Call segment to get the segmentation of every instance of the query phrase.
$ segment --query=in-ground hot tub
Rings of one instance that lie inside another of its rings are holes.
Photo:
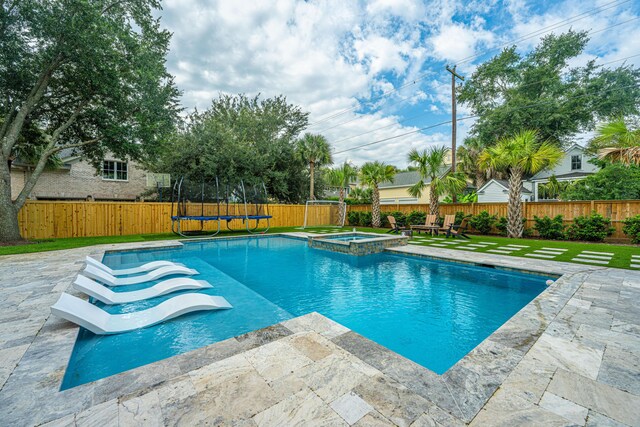
[[[404,236],[390,235],[382,235],[374,233],[353,232],[345,233],[311,236],[308,239],[308,245],[313,248],[356,255],[367,255],[382,252],[387,248],[407,245],[408,237]]]

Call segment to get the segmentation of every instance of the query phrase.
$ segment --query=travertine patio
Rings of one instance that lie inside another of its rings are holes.
[[[156,242],[145,244],[123,244],[35,254],[0,257],[0,424],[5,425],[232,425],[396,425],[401,426],[466,425],[640,425],[640,272],[476,253],[465,254],[466,261],[563,275],[560,279],[441,377],[320,315],[314,313],[59,393],[58,389],[78,330],[73,324],[51,317],[48,308],[69,286],[83,264],[85,254],[100,258],[105,250],[174,245],[178,242]],[[447,249],[409,246],[392,250],[419,256],[458,258],[461,252]]]

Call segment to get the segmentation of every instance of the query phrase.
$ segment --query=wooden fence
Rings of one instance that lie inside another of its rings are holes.
[[[28,201],[19,213],[19,222],[23,238],[35,239],[142,234],[165,233],[171,232],[171,203],[135,202],[112,202]],[[301,226],[304,221],[305,205],[269,205],[269,212],[273,217],[270,222],[272,227]],[[318,206],[310,210],[309,224],[330,224],[333,213],[330,206]],[[195,229],[200,227],[200,221],[189,221],[187,229]],[[231,224],[233,228],[245,228],[241,220],[234,220]],[[206,229],[213,229],[218,225],[214,221],[204,223]],[[240,214],[241,208],[234,205],[236,214]]]
[[[594,211],[610,219],[615,230],[612,239],[627,239],[622,230],[624,219],[640,214],[640,200],[624,200],[622,201],[582,201],[560,202],[523,202],[523,215],[527,221],[525,227],[533,227],[534,216],[541,217],[545,216],[554,217],[561,214],[566,225],[573,222],[574,217],[588,215]],[[458,203],[456,204],[440,204],[440,215],[453,214],[460,211],[466,214],[476,215],[482,211],[486,211],[493,215],[502,216],[507,216],[507,203]],[[383,205],[382,210],[386,212],[395,211],[406,213],[413,211],[429,212],[429,204],[408,204],[406,205]],[[371,205],[351,205],[348,209],[352,211],[366,211],[371,210]]]
[[[28,201],[19,213],[19,220],[22,236],[31,239],[139,234],[167,233],[171,231],[171,203],[135,202],[77,202],[55,201]],[[575,216],[589,215],[593,210],[610,219],[616,230],[612,238],[617,239],[625,239],[622,229],[624,219],[640,214],[640,200],[623,201],[536,202],[528,202],[523,204],[524,215],[527,220],[526,227],[533,227],[533,217],[563,215],[565,222],[569,225]],[[270,205],[271,227],[301,226],[304,221],[305,205]],[[485,210],[492,214],[507,216],[507,205],[503,203],[471,203],[469,204],[440,204],[440,215],[453,214],[459,211],[475,215]],[[309,213],[308,224],[335,224],[335,209],[330,206],[315,206]],[[406,213],[416,210],[428,212],[429,206],[425,204],[420,205],[382,205],[382,211],[399,211]],[[347,208],[352,211],[367,211],[371,209],[371,205],[352,205]],[[244,224],[237,220],[231,225],[235,228],[242,228]],[[205,223],[208,230],[217,225],[213,222]],[[199,227],[200,223],[195,221],[191,223],[191,229]]]

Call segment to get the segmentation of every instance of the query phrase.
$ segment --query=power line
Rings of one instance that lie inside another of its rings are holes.
[[[529,39],[580,20],[628,2],[632,0],[616,0],[606,4],[589,10],[582,13],[537,30],[519,38],[505,43],[495,48],[487,50],[482,53],[465,58],[453,65],[457,65],[486,54],[487,53],[515,43]],[[428,74],[423,74],[422,76],[418,76],[409,83],[404,84],[397,88],[383,93],[371,99],[368,103],[382,98],[399,91],[407,87],[414,85],[428,76]],[[358,105],[342,110],[324,117],[310,124],[309,127],[315,126],[318,124],[355,110],[362,106],[358,103]],[[606,30],[609,27],[597,31],[593,34]],[[623,23],[612,25],[612,27],[624,24]]]
[[[402,137],[421,132],[421,131],[452,123],[452,120],[448,120],[421,128],[398,135],[371,142],[347,149],[335,152],[332,154],[338,154],[377,144]],[[549,100],[541,102],[535,103],[513,108],[509,111],[515,111],[550,103],[556,100]],[[611,88],[605,91],[602,91],[603,94],[617,89],[637,88],[636,84],[625,86],[618,88]],[[458,122],[479,117],[481,115],[477,114],[476,115],[466,116],[456,120]],[[569,97],[564,100],[564,102],[574,99],[577,99],[586,96],[590,94],[584,94],[573,97]]]
[[[562,27],[586,18],[629,2],[630,0],[625,0],[621,1],[617,0],[592,9],[579,14],[538,30],[528,33],[521,37],[490,49],[486,50],[481,53],[469,56],[453,64],[457,65],[468,62],[473,59],[486,55],[488,52],[492,52],[513,44],[536,37],[545,33]]]
[[[372,133],[377,131],[391,127],[396,125],[405,123],[411,120],[422,116],[423,112],[418,114],[399,121],[362,133],[338,140],[333,142],[335,144]],[[616,62],[625,61],[632,58],[640,56],[640,53],[600,64],[596,64],[600,67],[611,64]],[[555,78],[548,78],[524,84],[520,88],[526,87],[537,84],[552,80]],[[362,117],[357,117],[358,119]],[[356,120],[354,119],[349,121]]]

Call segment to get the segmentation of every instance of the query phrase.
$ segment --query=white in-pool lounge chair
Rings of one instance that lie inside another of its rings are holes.
[[[189,278],[172,278],[161,282],[148,288],[140,290],[127,292],[114,292],[101,284],[89,278],[79,274],[72,286],[78,290],[108,305],[128,303],[156,297],[182,290],[199,289],[205,289],[212,288],[212,285],[203,280],[196,280]]]
[[[154,325],[191,312],[205,310],[228,309],[232,307],[225,298],[198,293],[190,293],[176,296],[151,308],[141,311],[123,314],[110,314],[88,302],[68,294],[63,293],[59,299],[51,308],[51,312],[57,316],[77,324],[98,335],[122,333]]]
[[[84,271],[84,275],[90,278],[101,282],[110,286],[120,286],[136,284],[153,281],[169,275],[194,275],[199,273],[195,270],[180,266],[168,266],[162,267],[142,275],[127,277],[116,277],[103,270],[101,270],[90,265],[87,265]]]
[[[184,267],[184,265],[179,263],[175,263],[170,261],[155,261],[144,264],[140,266],[131,268],[125,269],[114,270],[97,260],[87,255],[86,260],[86,264],[91,265],[108,273],[114,276],[143,273],[151,271],[163,267],[175,267],[177,266]]]

